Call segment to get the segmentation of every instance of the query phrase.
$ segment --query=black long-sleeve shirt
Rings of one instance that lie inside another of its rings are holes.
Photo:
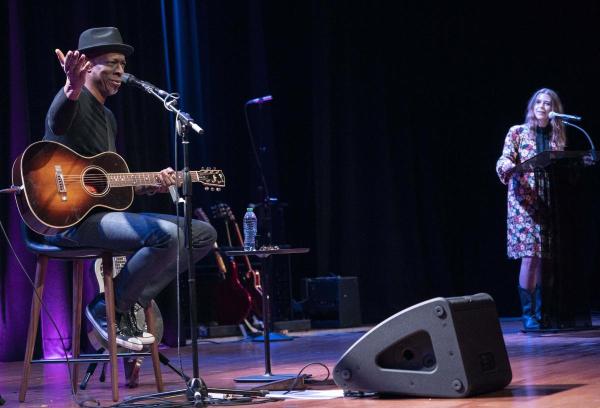
[[[69,100],[61,88],[56,95],[48,111],[46,118],[44,140],[56,141],[69,147],[84,156],[90,156],[109,151],[115,151],[115,138],[117,130],[117,126],[114,114],[94,97],[84,86],[78,100]]]

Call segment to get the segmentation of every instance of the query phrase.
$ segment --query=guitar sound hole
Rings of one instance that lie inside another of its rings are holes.
[[[108,188],[107,176],[101,169],[97,168],[90,168],[85,171],[83,178],[83,185],[85,190],[90,194],[95,196],[99,196],[103,195],[107,192]]]

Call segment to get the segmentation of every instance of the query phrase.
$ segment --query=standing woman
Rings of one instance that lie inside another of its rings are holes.
[[[524,124],[511,127],[506,137],[502,153],[496,165],[496,170],[501,182],[508,185],[507,242],[507,256],[512,259],[521,259],[518,289],[522,307],[523,326],[526,331],[539,329],[541,317],[541,285],[542,259],[550,257],[549,248],[550,232],[547,227],[545,204],[542,199],[547,182],[541,174],[529,173],[513,174],[514,167],[546,150],[564,150],[566,143],[564,126],[560,120],[550,120],[549,112],[563,113],[563,108],[557,93],[550,89],[544,88],[535,92],[528,102]]]

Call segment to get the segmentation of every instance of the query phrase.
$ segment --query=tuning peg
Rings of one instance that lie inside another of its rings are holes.
[[[203,188],[205,189],[203,190],[208,191],[209,189],[209,187],[207,186]]]
[[[221,188],[216,188],[216,191],[219,192],[221,191]]]

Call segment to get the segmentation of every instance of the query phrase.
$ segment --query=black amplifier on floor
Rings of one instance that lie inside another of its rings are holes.
[[[332,277],[323,277],[304,279],[303,289],[305,293],[304,312],[311,320],[311,326],[314,328],[330,328],[359,326],[362,324],[358,283],[357,277],[350,277],[334,276]]]

